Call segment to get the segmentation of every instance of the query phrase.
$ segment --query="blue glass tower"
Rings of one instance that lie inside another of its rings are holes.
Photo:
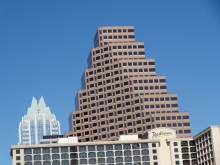
[[[27,115],[25,115],[19,125],[19,144],[23,145],[38,144],[44,135],[59,135],[60,133],[60,125],[59,121],[56,120],[56,116],[53,114],[51,114],[50,108],[45,106],[46,105],[42,96],[40,99],[38,104],[37,101],[33,96],[31,107],[28,108],[28,110]]]

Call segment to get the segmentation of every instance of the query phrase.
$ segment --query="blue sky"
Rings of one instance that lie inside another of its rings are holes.
[[[82,73],[87,66],[87,57],[90,50],[93,46],[93,37],[98,26],[133,25],[135,28],[136,41],[145,41],[146,58],[154,58],[156,62],[157,75],[165,75],[167,79],[168,93],[177,93],[178,97],[180,111],[189,111],[190,115],[192,134],[194,135],[210,125],[215,125],[220,124],[220,109],[218,103],[220,100],[220,23],[220,3],[216,0],[205,1],[201,0],[189,1],[191,0],[177,1],[159,0],[155,1],[147,0],[133,1],[129,0],[119,1],[115,0],[109,1],[94,0],[86,1],[65,1],[47,0],[30,1],[24,0],[20,1],[0,0],[0,94],[1,116],[0,125],[1,135],[0,144],[1,148],[0,153],[1,157],[0,164],[11,164],[11,159],[9,155],[10,145],[17,144],[18,140],[18,124],[30,105],[33,95],[38,101],[42,95],[46,103],[57,117],[61,124],[62,133],[68,130],[68,118],[71,111],[75,109],[74,102],[75,94],[81,88],[80,81]]]

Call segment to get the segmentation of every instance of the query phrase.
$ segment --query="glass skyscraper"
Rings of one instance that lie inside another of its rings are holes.
[[[33,97],[31,105],[28,109],[27,115],[25,115],[19,125],[19,144],[22,145],[38,144],[39,143],[41,138],[46,135],[59,135],[60,133],[60,125],[59,121],[56,120],[56,115],[52,114],[49,107],[47,107],[42,96],[37,104],[37,100]]]

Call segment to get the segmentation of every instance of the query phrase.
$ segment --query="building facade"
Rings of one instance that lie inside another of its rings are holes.
[[[167,92],[166,77],[156,75],[155,60],[145,56],[144,42],[135,42],[134,30],[134,26],[116,26],[114,27],[99,27],[94,38],[94,47],[90,52],[87,60],[88,64],[88,68],[84,72],[81,79],[82,89],[78,91],[75,100],[76,110],[71,113],[69,117],[69,132],[66,133],[66,136],[77,136],[80,142],[103,140],[115,140],[119,135],[136,134],[140,137],[148,130],[159,127],[170,127],[176,129],[178,137],[191,137],[189,114],[186,112],[179,112],[178,107],[177,94]]]
[[[220,165],[220,126],[211,126],[194,136],[195,141],[197,150],[198,164],[199,165]]]
[[[38,144],[40,140],[43,136],[48,135],[59,135],[60,133],[60,125],[59,121],[56,120],[56,115],[52,114],[49,107],[46,107],[43,97],[41,97],[38,104],[36,99],[34,97],[32,100],[31,108],[30,106],[28,109],[27,115],[25,115],[19,125],[19,144],[21,145],[25,145]]]
[[[193,138],[176,138],[176,131],[170,128],[156,128],[149,131],[147,139],[139,139],[137,135],[121,135],[117,141],[84,142],[79,143],[77,137],[59,138],[57,139],[57,143],[50,144],[26,145],[11,146],[11,154],[13,161],[12,165],[79,165],[87,164],[94,165],[197,165],[195,144]]]

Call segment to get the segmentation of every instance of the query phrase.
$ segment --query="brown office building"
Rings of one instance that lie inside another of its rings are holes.
[[[69,119],[70,132],[65,133],[68,136],[77,136],[80,142],[92,141],[103,140],[101,141],[112,140],[116,140],[121,135],[134,134],[138,134],[139,138],[148,130],[158,127],[171,127],[177,131],[177,137],[191,137],[189,116],[188,112],[178,112],[178,106],[177,95],[173,94],[167,93],[166,80],[166,76],[157,76],[156,72],[154,59],[145,58],[144,42],[135,42],[134,30],[134,26],[114,26],[112,27],[99,27],[94,38],[94,48],[91,50],[87,60],[88,64],[88,68],[84,72],[81,79],[82,89],[78,91],[75,101],[76,110],[71,113]]]

